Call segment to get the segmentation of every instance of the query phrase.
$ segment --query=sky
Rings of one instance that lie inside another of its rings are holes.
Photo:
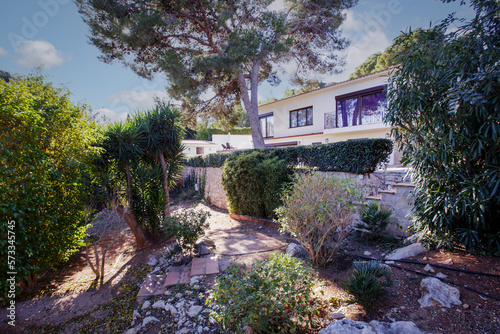
[[[127,114],[154,107],[155,97],[165,100],[169,99],[165,87],[169,84],[163,76],[159,75],[151,81],[145,80],[120,63],[107,64],[99,60],[100,51],[89,43],[89,29],[81,19],[73,0],[4,0],[1,5],[0,18],[0,70],[6,71],[12,74],[25,75],[36,72],[36,68],[42,65],[41,73],[57,86],[68,89],[71,93],[71,100],[75,103],[85,104],[111,121],[126,120]],[[325,82],[338,82],[346,80],[351,73],[372,54],[384,50],[403,31],[420,27],[427,28],[445,18],[454,11],[458,17],[469,19],[473,16],[472,8],[455,3],[445,4],[437,0],[359,0],[358,4],[346,12],[346,19],[342,26],[343,36],[350,40],[352,44],[341,54],[345,58],[346,64],[341,74],[315,77]],[[279,86],[273,87],[263,82],[259,88],[259,96],[262,101],[271,97],[281,98],[286,87],[292,87],[287,79],[292,69],[285,67],[285,73],[281,74],[282,81]]]

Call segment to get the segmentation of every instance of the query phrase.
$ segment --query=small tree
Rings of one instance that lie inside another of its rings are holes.
[[[341,180],[334,177],[318,174],[300,175],[291,191],[283,196],[284,205],[279,211],[283,230],[292,233],[310,255],[313,263],[320,265],[325,265],[330,261],[348,232],[348,227],[352,220],[352,215],[355,211],[354,202],[360,201],[361,193],[353,180]]]
[[[388,93],[389,107],[386,120],[395,127],[394,134],[403,149],[404,161],[413,167],[416,183],[414,207],[417,228],[451,237],[463,244],[471,251],[496,245],[500,254],[500,136],[500,73],[499,67],[500,51],[500,2],[491,0],[470,0],[476,12],[475,18],[455,31],[447,34],[450,25],[456,22],[452,16],[439,25],[424,32],[397,56],[397,60],[400,64],[390,76]],[[407,33],[395,41],[407,41]]]

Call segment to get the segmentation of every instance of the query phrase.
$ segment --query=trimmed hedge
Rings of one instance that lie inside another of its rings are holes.
[[[281,148],[271,148],[235,151],[227,153],[217,153],[197,156],[187,158],[185,164],[193,167],[221,167],[227,158],[243,154],[248,154],[254,151],[261,151],[267,153],[273,152],[280,159],[285,160],[288,165],[296,167],[297,166],[313,168],[320,171],[328,171],[347,172],[359,174],[373,172],[380,163],[387,163],[393,148],[393,142],[388,139],[360,139],[321,145],[307,146],[297,146]]]
[[[216,134],[218,135],[221,134],[226,134],[231,133],[231,135],[251,135],[252,133],[251,129],[250,127],[247,127],[243,128],[234,128],[230,130],[224,130],[216,128],[209,128],[208,130],[211,136]]]

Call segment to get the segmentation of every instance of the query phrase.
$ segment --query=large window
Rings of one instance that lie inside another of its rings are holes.
[[[375,88],[361,91],[350,94],[343,95],[336,98],[337,106],[336,122],[337,127],[344,127],[365,124],[382,123],[387,106],[384,86],[380,86]]]
[[[267,138],[274,137],[274,122],[273,113],[269,113],[271,114],[267,114],[260,116],[260,121],[262,133],[264,138]]]
[[[308,107],[306,108],[290,111],[290,128],[299,127],[310,125],[313,125],[313,111],[312,107]]]

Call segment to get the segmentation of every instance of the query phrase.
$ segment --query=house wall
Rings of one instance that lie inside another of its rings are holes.
[[[331,143],[353,139],[374,138],[390,138],[391,127],[382,123],[362,125],[330,129],[324,129],[324,125],[325,113],[335,113],[336,109],[336,96],[347,94],[387,84],[388,76],[387,71],[342,83],[304,94],[299,95],[264,105],[259,107],[259,115],[267,114],[272,112],[274,117],[274,137],[265,139],[265,143],[271,145],[279,144],[300,145],[310,145],[318,143]],[[303,108],[313,106],[313,125],[291,128],[289,119],[290,115],[290,111]],[[399,165],[400,159],[397,152],[391,155],[389,165]]]

